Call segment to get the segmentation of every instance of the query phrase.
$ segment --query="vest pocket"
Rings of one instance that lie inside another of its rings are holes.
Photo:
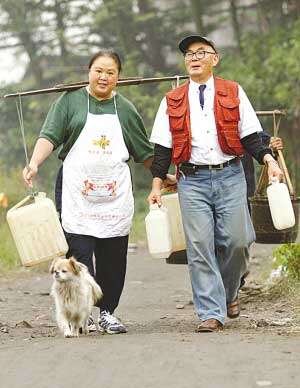
[[[175,108],[171,106],[169,106],[167,110],[167,114],[169,115],[169,119],[170,129],[171,131],[176,130],[183,130],[183,126],[185,117],[185,108],[183,107]]]
[[[185,149],[186,150],[187,145],[187,141],[188,141],[187,137],[184,133],[180,132],[180,133],[173,132],[172,135],[173,144],[172,147],[172,158],[175,159],[180,158],[180,157]]]
[[[185,141],[175,143],[173,146],[172,158],[175,160],[179,158],[182,154],[186,147],[187,140],[183,140]]]
[[[240,101],[239,98],[232,98],[228,99],[222,98],[224,99],[219,99],[219,102],[224,120],[225,121],[235,122],[239,121],[240,117],[239,112],[239,105]]]
[[[235,155],[242,155],[244,152],[244,150],[237,132],[236,130],[223,130],[223,136],[226,143],[229,149],[232,150],[234,156]]]

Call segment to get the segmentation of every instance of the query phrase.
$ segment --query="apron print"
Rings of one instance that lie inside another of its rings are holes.
[[[82,194],[85,196],[89,196],[107,198],[112,197],[112,198],[116,196],[116,187],[117,183],[116,180],[110,181],[112,180],[107,180],[99,178],[95,178],[93,179],[89,178],[84,180],[83,185]]]

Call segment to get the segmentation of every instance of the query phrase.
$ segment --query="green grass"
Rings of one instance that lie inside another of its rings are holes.
[[[289,244],[283,244],[272,252],[275,259],[274,267],[282,266],[284,271],[288,276],[296,281],[300,282],[300,243],[293,243]]]
[[[300,281],[297,280],[293,278],[287,277],[283,277],[269,287],[267,294],[267,298],[271,300],[277,300],[281,297],[287,297],[288,299],[292,299],[299,302],[297,302],[297,303],[299,307],[300,299]]]
[[[5,219],[1,215],[0,234],[1,238],[0,239],[0,272],[5,271],[16,267],[20,265],[19,255],[18,254],[7,223],[6,223]]]

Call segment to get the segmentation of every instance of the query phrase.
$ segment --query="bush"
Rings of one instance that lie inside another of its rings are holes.
[[[300,281],[300,244],[296,243],[290,244],[282,244],[279,248],[275,249],[273,253],[275,260],[275,264],[276,268],[282,265],[282,270],[287,273],[288,276],[296,280]]]

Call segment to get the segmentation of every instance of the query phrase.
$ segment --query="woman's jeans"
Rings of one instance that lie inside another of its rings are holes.
[[[191,281],[195,308],[200,319],[205,320],[212,318],[219,320],[223,325],[227,312],[226,303],[230,303],[236,299],[240,285],[241,279],[247,268],[247,262],[249,257],[248,248],[255,239],[255,234],[247,206],[246,182],[241,162],[237,162],[229,165],[222,169],[199,169],[192,175],[185,176],[181,175],[178,184],[178,192],[187,246],[188,265]]]

